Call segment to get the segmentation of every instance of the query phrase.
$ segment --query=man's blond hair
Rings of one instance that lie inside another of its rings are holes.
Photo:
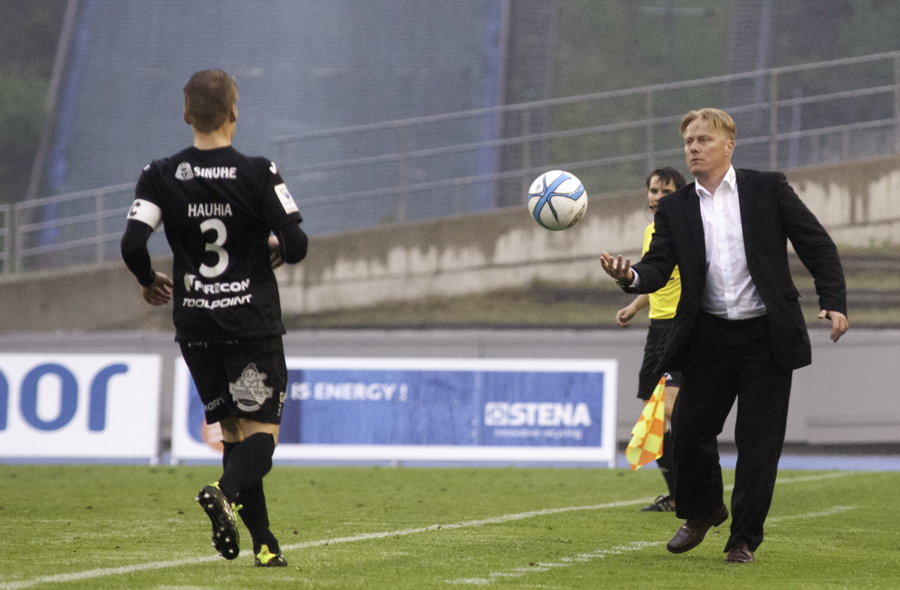
[[[697,119],[706,121],[712,130],[722,132],[729,138],[733,140],[736,139],[736,128],[732,117],[722,110],[714,108],[704,108],[697,110],[692,110],[685,115],[680,125],[680,132],[683,136],[688,126]]]
[[[221,69],[199,71],[193,75],[183,89],[185,101],[184,108],[186,119],[196,130],[202,133],[210,133],[220,128],[226,121],[238,97],[236,80]]]

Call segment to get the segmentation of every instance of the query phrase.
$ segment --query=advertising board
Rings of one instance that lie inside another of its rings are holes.
[[[46,354],[0,354],[0,458],[23,459],[123,460],[156,462],[158,454],[158,421],[160,397],[160,356],[150,354]]]
[[[288,374],[279,440],[274,459],[309,461],[385,461],[541,463],[614,463],[617,361],[605,360],[357,358],[310,358],[287,358]],[[179,361],[176,371],[172,461],[220,459],[221,430],[205,424],[203,408],[185,365]]]

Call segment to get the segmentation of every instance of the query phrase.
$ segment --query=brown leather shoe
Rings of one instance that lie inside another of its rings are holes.
[[[723,503],[711,516],[701,519],[689,519],[685,521],[672,539],[667,543],[667,550],[672,553],[679,554],[691,550],[702,542],[709,528],[718,526],[724,522],[728,517],[728,510]]]
[[[754,552],[750,550],[746,543],[743,541],[736,541],[734,545],[732,546],[725,559],[725,564],[731,564],[754,563]]]

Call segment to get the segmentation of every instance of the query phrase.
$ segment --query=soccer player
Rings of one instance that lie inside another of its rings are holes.
[[[300,228],[301,216],[274,163],[262,158],[245,156],[231,146],[237,119],[237,83],[223,70],[203,70],[193,75],[183,90],[185,99],[183,118],[193,129],[194,145],[170,157],[151,162],[141,173],[121,244],[122,258],[141,286],[142,297],[151,305],[164,305],[174,298],[173,317],[178,341],[204,406],[207,423],[220,422],[224,441],[223,472],[218,481],[201,489],[197,499],[213,523],[213,545],[226,560],[238,557],[239,537],[233,512],[236,508],[252,537],[256,567],[286,566],[276,538],[270,530],[262,479],[272,467],[287,382],[279,292],[273,270],[285,262],[296,263],[306,257],[308,238]],[[161,222],[173,254],[174,281],[153,269],[147,246],[148,237]]]
[[[627,327],[636,313],[649,305],[650,325],[645,346],[643,361],[639,375],[638,398],[647,403],[660,379],[666,374],[665,401],[666,430],[663,439],[663,453],[656,461],[667,486],[668,494],[659,496],[655,501],[640,510],[655,512],[675,512],[675,477],[671,435],[669,426],[673,406],[680,386],[680,370],[667,373],[656,370],[672,325],[681,291],[680,272],[676,266],[666,286],[654,293],[638,295],[632,303],[617,312],[616,319],[618,326]],[[682,174],[672,167],[664,167],[653,171],[646,179],[648,207],[652,215],[657,211],[659,199],[685,186],[686,182]],[[645,229],[642,254],[647,253],[654,231],[654,225],[652,221]]]

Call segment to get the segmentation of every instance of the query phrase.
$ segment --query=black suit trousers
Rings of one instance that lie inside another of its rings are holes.
[[[763,526],[771,504],[786,428],[792,372],[778,367],[773,356],[768,316],[745,320],[725,320],[700,311],[683,352],[682,386],[674,408],[672,427],[676,468],[676,496],[677,516],[688,520],[709,517],[723,501],[724,492],[717,442],[717,438],[736,399],[738,403],[735,435],[738,457],[731,506],[732,518],[731,535],[725,549],[729,550],[735,541],[744,540],[754,551],[763,540]]]

